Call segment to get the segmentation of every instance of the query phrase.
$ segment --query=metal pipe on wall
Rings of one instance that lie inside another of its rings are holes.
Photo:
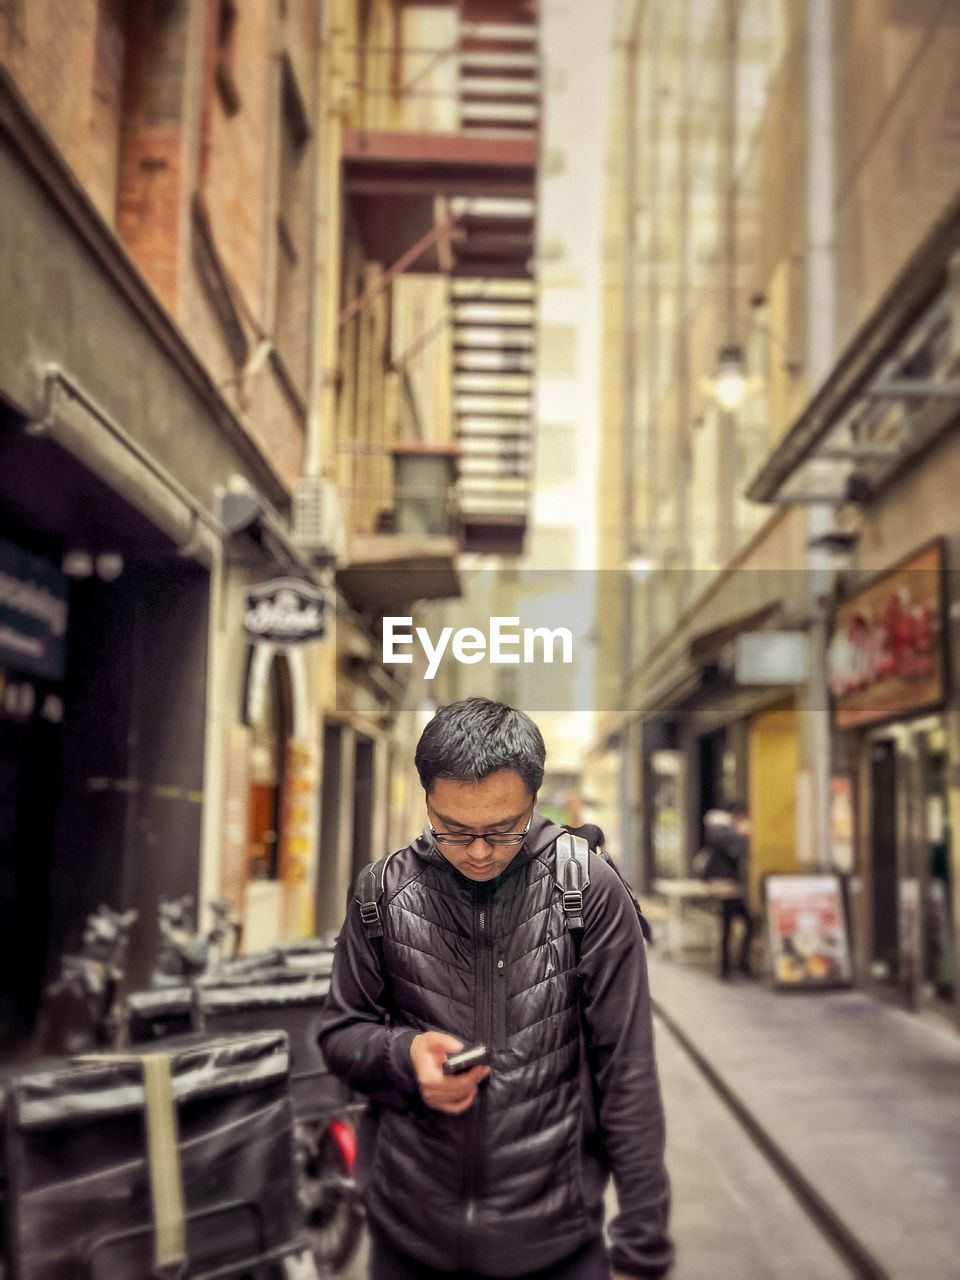
[[[335,441],[340,339],[339,317],[341,293],[343,220],[341,170],[341,143],[343,119],[346,107],[342,86],[343,70],[340,64],[343,24],[338,21],[338,0],[324,0],[319,27],[319,81],[317,181],[316,216],[314,226],[314,264],[317,325],[312,356],[304,466],[305,476],[336,478]]]
[[[807,253],[807,368],[811,395],[830,372],[835,354],[835,265],[834,261],[835,125],[832,52],[834,7],[831,0],[809,0],[807,7],[807,167],[806,243]],[[807,726],[806,763],[813,781],[813,846],[809,859],[827,868],[830,861],[830,782],[832,770],[830,704],[826,672],[826,651],[829,638],[826,599],[832,583],[832,568],[828,552],[813,547],[808,551],[809,601],[813,622],[810,635],[811,652],[807,690],[808,712],[803,719]],[[806,514],[808,544],[832,527],[833,514],[830,506],[809,506]]]

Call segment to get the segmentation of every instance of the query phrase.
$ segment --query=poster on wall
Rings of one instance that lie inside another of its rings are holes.
[[[833,865],[838,872],[850,874],[854,868],[854,816],[853,781],[851,777],[842,775],[834,775],[830,782],[830,822],[831,856]]]
[[[317,745],[310,739],[291,738],[288,744],[284,782],[282,830],[280,857],[280,875],[286,887],[286,928],[290,936],[305,937],[313,934],[315,878],[315,837],[319,784],[319,762]]]
[[[945,676],[943,620],[943,547],[939,541],[923,548],[892,571],[881,576],[838,608],[827,655],[828,679],[838,728],[858,727],[941,706],[945,697]]]
[[[852,979],[850,949],[841,878],[833,874],[813,875],[773,874],[764,878],[764,895],[768,954],[774,986],[785,989],[823,988],[849,985]]]

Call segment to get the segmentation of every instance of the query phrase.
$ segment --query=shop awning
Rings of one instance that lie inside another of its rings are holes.
[[[869,318],[855,334],[827,380],[748,486],[747,495],[752,501],[782,505],[840,504],[866,501],[890,481],[896,472],[960,418],[960,204],[957,200],[905,266]]]

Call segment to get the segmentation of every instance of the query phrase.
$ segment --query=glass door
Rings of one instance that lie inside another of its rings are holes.
[[[871,867],[871,977],[883,984],[897,985],[899,979],[899,921],[900,907],[898,887],[897,757],[896,742],[892,737],[872,741],[870,749]]]
[[[925,996],[951,1001],[954,993],[954,938],[952,914],[951,837],[948,798],[948,756],[945,732],[941,726],[922,737],[921,757],[923,762],[922,837],[920,852],[924,885],[924,916],[922,974]]]

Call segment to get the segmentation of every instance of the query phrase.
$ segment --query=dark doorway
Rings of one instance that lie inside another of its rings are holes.
[[[320,830],[315,919],[318,930],[336,928],[343,920],[344,901],[333,901],[329,886],[339,883],[337,871],[341,824],[342,773],[342,726],[328,721],[323,729],[323,755],[319,822]]]
[[[923,979],[932,994],[945,1001],[952,1001],[954,993],[954,950],[952,860],[949,794],[949,759],[945,744],[934,746],[927,740],[926,747],[923,819],[925,830],[924,848],[926,889],[923,966]]]
[[[63,952],[77,948],[87,914],[101,904],[140,912],[127,958],[130,984],[145,982],[155,956],[157,897],[195,893],[199,877],[209,598],[209,574],[186,556],[132,504],[53,440],[26,434],[0,403],[0,538],[60,569],[68,552],[77,575],[70,584],[63,678],[45,683],[32,678],[31,711],[13,700],[11,716],[0,715],[0,1015],[28,1029],[34,1022],[44,983],[57,973]],[[22,672],[8,668],[0,677],[6,690],[28,683]],[[48,694],[58,707],[55,719],[43,720]],[[75,568],[78,557],[87,561],[85,576]],[[0,1051],[8,1048],[0,1025]]]
[[[0,707],[0,974],[0,1044],[13,1051],[29,1036],[39,999],[46,960],[47,935],[49,927],[48,894],[55,806],[51,803],[52,781],[57,775],[62,729],[35,716],[21,722],[6,716]]]
[[[374,854],[372,847],[374,761],[374,745],[371,739],[357,734],[355,763],[353,820],[353,851],[352,884],[364,866],[383,854]]]
[[[158,939],[157,907],[159,898],[196,894],[199,881],[209,598],[209,576],[194,563],[184,561],[129,568],[116,584],[80,583],[73,594],[65,702],[64,733],[50,890],[48,973],[57,970],[61,954],[77,945],[86,915],[101,902],[140,913],[128,950],[129,985],[144,985],[154,964]]]
[[[700,781],[701,821],[705,812],[722,807],[731,799],[724,794],[724,753],[726,745],[726,734],[721,730],[699,737],[699,777]]]
[[[897,833],[897,771],[895,742],[890,739],[874,742],[871,749],[871,879],[873,962],[873,974],[880,982],[895,984],[898,980],[899,964]]]

